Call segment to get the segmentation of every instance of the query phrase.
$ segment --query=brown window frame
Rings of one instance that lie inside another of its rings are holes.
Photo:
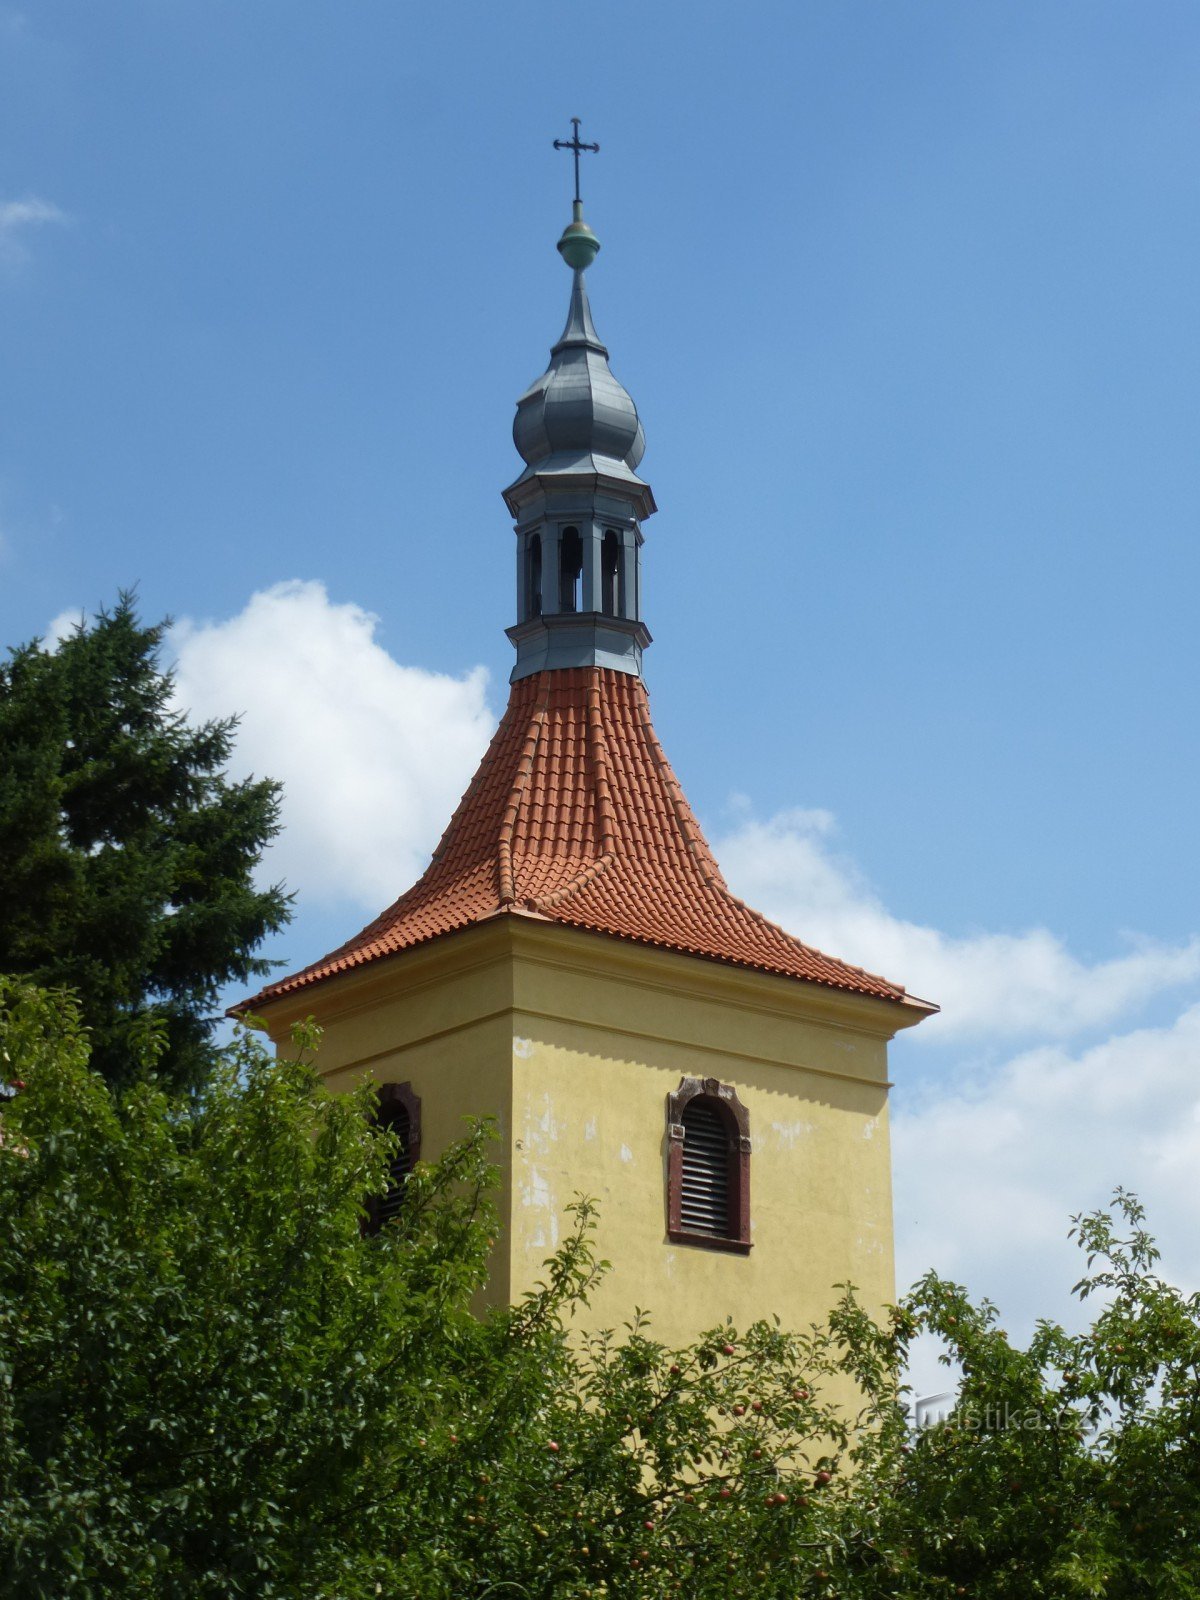
[[[752,1247],[750,1232],[750,1168],[751,1146],[748,1111],[739,1099],[736,1089],[715,1079],[684,1076],[678,1088],[667,1095],[667,1233],[669,1241],[745,1255]],[[729,1133],[729,1232],[720,1236],[685,1229],[682,1218],[682,1195],[684,1128],[683,1112],[697,1097],[711,1100],[718,1106]]]
[[[407,1145],[408,1167],[409,1172],[421,1158],[421,1099],[414,1091],[410,1082],[380,1084],[378,1092],[378,1107],[375,1119],[376,1126],[389,1127],[392,1109],[399,1107],[408,1115],[408,1138]],[[378,1232],[382,1225],[381,1208],[385,1196],[371,1196],[368,1201],[365,1231],[372,1234]]]

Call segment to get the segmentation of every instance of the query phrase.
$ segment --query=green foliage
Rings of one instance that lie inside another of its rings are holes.
[[[74,1003],[17,988],[3,996],[4,1074],[26,1084],[5,1109],[0,1153],[0,1592],[16,1596],[365,1594],[357,1560],[413,1451],[416,1412],[432,1418],[451,1394],[478,1332],[466,1304],[482,1277],[492,1224],[485,1196],[493,1180],[477,1132],[409,1185],[404,1227],[367,1240],[359,1229],[365,1195],[382,1190],[392,1140],[371,1130],[367,1096],[327,1096],[303,1060],[275,1062],[250,1038],[231,1051],[197,1103],[182,1106],[144,1077],[118,1096],[90,1069]]]
[[[155,1060],[159,1075],[176,1086],[195,1087],[210,1066],[212,1017],[221,985],[265,974],[270,966],[251,952],[289,918],[287,899],[280,889],[255,890],[250,874],[278,829],[278,786],[270,781],[229,782],[223,771],[233,746],[233,720],[192,727],[171,706],[172,680],[158,662],[166,625],[142,627],[128,595],[115,608],[73,632],[51,651],[35,643],[14,650],[0,669],[0,970],[23,974],[45,986],[74,988],[93,1037],[93,1066],[114,1079],[141,1055],[137,1031],[161,1019],[167,1041]]]
[[[361,1231],[365,1197],[385,1188],[393,1138],[370,1127],[371,1092],[330,1097],[304,1059],[276,1062],[243,1037],[199,1096],[181,1107],[138,1069],[116,1090],[90,1070],[74,1002],[14,984],[0,990],[0,1076],[21,1083],[0,1118],[0,1593],[31,1597],[293,1597],[297,1600],[600,1600],[940,1600],[946,1596],[1196,1600],[1198,1588],[1200,1303],[1162,1283],[1133,1197],[1075,1224],[1089,1263],[1079,1294],[1102,1297],[1094,1328],[1078,1337],[1046,1322],[1022,1350],[959,1287],[930,1276],[879,1326],[846,1290],[828,1325],[799,1334],[768,1324],[716,1328],[682,1351],[663,1348],[640,1313],[619,1333],[582,1334],[571,1320],[598,1280],[592,1205],[582,1200],[540,1286],[517,1305],[478,1313],[496,1226],[485,1128],[478,1127],[408,1180],[399,1217],[374,1238]],[[900,1375],[913,1337],[937,1333],[965,1375],[949,1422],[911,1430]],[[862,1397],[854,1417],[835,1404],[850,1391]],[[163,1038],[148,1030],[140,1070]]]
[[[900,1462],[882,1455],[858,1487],[878,1499],[878,1539],[898,1586],[844,1593],[985,1596],[992,1600],[1165,1597],[1192,1600],[1200,1592],[1200,1295],[1184,1296],[1152,1272],[1158,1257],[1136,1198],[1118,1189],[1111,1209],[1075,1218],[1073,1232],[1087,1253],[1087,1273],[1074,1288],[1082,1300],[1099,1293],[1105,1302],[1091,1329],[1073,1336],[1052,1322],[1040,1321],[1026,1350],[1012,1344],[989,1302],[973,1305],[962,1287],[928,1274],[894,1316],[898,1349],[920,1331],[938,1335],[963,1378],[951,1416],[902,1445]]]

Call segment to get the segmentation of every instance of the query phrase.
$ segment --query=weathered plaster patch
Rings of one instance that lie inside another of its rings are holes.
[[[547,1177],[536,1166],[527,1167],[527,1176],[520,1186],[521,1205],[527,1211],[541,1212],[541,1217],[525,1238],[525,1246],[527,1250],[556,1248],[559,1241],[559,1229],[556,1203]]]
[[[590,1118],[585,1122],[584,1129],[584,1137],[586,1141],[590,1142],[595,1140],[597,1136],[597,1124],[595,1118]]]
[[[788,1123],[777,1121],[771,1123],[771,1130],[776,1136],[778,1144],[789,1148],[815,1131],[815,1126],[812,1122],[803,1119]]]
[[[634,1159],[632,1150],[626,1145],[622,1144],[620,1148],[620,1159],[626,1163],[631,1163]]]
[[[531,1058],[535,1051],[534,1041],[525,1038],[515,1037],[513,1043],[513,1051],[514,1057],[524,1060]]]
[[[552,1098],[548,1094],[543,1097],[540,1110],[531,1103],[527,1108],[524,1131],[528,1149],[548,1156],[559,1137],[559,1129],[554,1117],[554,1107]]]
[[[549,1182],[537,1167],[531,1166],[527,1170],[527,1175],[521,1186],[522,1205],[528,1209],[539,1207],[549,1210],[552,1200]]]

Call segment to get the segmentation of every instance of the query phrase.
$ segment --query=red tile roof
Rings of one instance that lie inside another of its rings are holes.
[[[644,683],[633,675],[593,667],[540,672],[513,684],[507,710],[423,877],[390,907],[340,948],[291,977],[280,979],[237,1008],[243,1011],[501,913],[530,914],[566,925],[887,1000],[905,1001],[904,989],[809,947],[731,895],[653,730]]]

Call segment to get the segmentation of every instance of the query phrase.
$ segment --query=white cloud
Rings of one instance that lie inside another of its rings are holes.
[[[486,700],[487,674],[481,667],[456,678],[399,664],[376,639],[377,619],[355,604],[333,602],[320,582],[290,581],[255,594],[238,615],[224,622],[180,621],[171,634],[177,663],[177,702],[197,720],[241,713],[234,770],[276,777],[284,783],[283,834],[268,854],[266,872],[299,892],[301,903],[350,901],[371,915],[381,910],[422,871],[494,728]]]
[[[1068,1296],[1084,1265],[1067,1232],[1071,1215],[1106,1204],[1118,1183],[1139,1193],[1164,1244],[1167,1275],[1190,1286],[1200,1283],[1200,1248],[1195,1241],[1195,1174],[1200,1168],[1200,1004],[1193,1003],[1200,974],[1200,940],[1173,947],[1143,939],[1125,954],[1091,964],[1078,959],[1048,930],[955,936],[896,917],[834,845],[835,821],[826,811],[790,811],[761,822],[746,809],[717,847],[718,860],[738,893],[820,948],[891,977],[942,1004],[944,1013],[905,1038],[909,1068],[929,1044],[971,1041],[972,1054],[1017,1037],[1030,1045],[1008,1061],[951,1065],[943,1051],[928,1057],[920,1079],[903,1081],[892,1105],[899,1286],[906,1287],[931,1267],[995,1301],[1011,1332],[1026,1336],[1038,1314],[1075,1320],[1087,1315]],[[1131,1012],[1153,997],[1182,984],[1192,986],[1177,1021],[1165,1027],[1128,1028]],[[918,1390],[945,1389],[950,1378],[923,1347],[912,1368]],[[1124,1023],[1128,1030],[1071,1048],[1070,1037]]]
[[[82,621],[86,626],[88,620],[87,613],[80,607],[68,607],[54,617],[45,630],[42,641],[44,647],[49,650],[54,650],[66,638],[72,634]]]
[[[927,1087],[916,1105],[893,1116],[899,1283],[907,1284],[930,1266],[996,1301],[1012,1332],[1028,1333],[1032,1316],[1068,1313],[1066,1290],[1082,1275],[1083,1259],[1066,1237],[1069,1215],[1106,1204],[1116,1184],[1135,1190],[1148,1207],[1150,1228],[1163,1241],[1166,1275],[1190,1288],[1200,1283],[1200,1248],[1195,1229],[1195,1178],[1200,1166],[1200,1004],[1192,1004],[1170,1026],[1134,1030],[1074,1054],[1053,1045],[1028,1050],[972,1085]]]
[[[939,1003],[942,1015],[921,1026],[926,1039],[984,1035],[992,1039],[1041,1036],[1062,1040],[1087,1029],[1110,1025],[1158,993],[1200,979],[1200,939],[1169,946],[1147,939],[1130,940],[1127,952],[1092,964],[1079,960],[1053,933],[1038,927],[1016,934],[984,932],[957,936],[891,914],[854,866],[833,850],[834,821],[828,812],[791,810],[762,821],[747,815],[716,843],[717,858],[735,891],[799,936],[827,952],[902,983],[912,993]]]
[[[12,265],[22,262],[28,254],[25,237],[29,230],[49,224],[64,224],[70,219],[56,204],[34,197],[18,200],[0,201],[0,260]]]

